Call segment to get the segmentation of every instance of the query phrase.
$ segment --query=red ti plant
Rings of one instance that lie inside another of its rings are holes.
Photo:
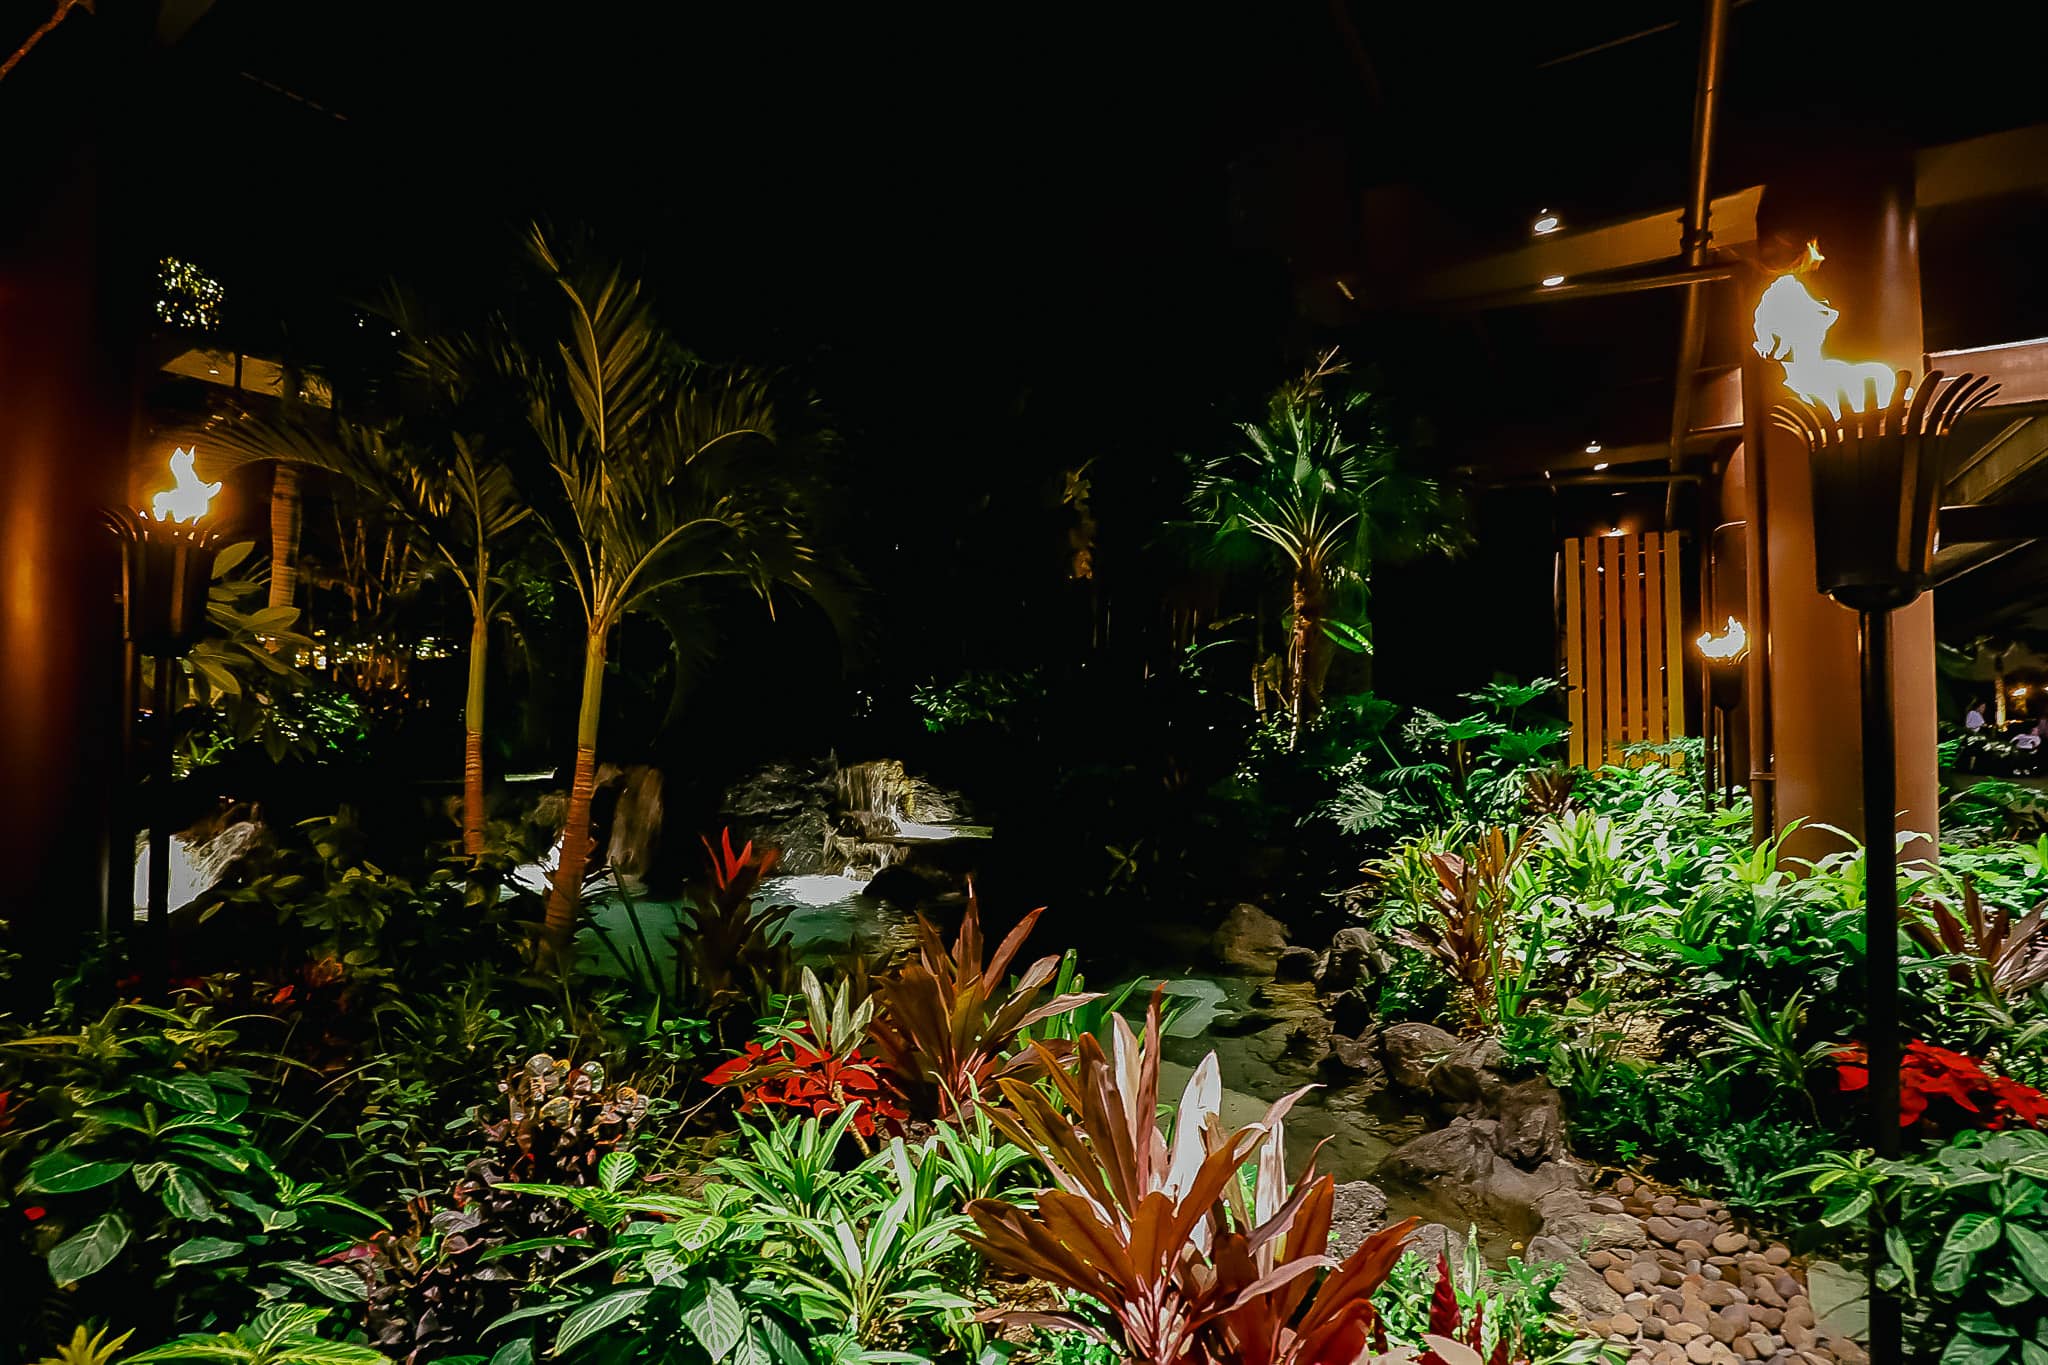
[[[870,1031],[873,1048],[919,1117],[951,1118],[975,1104],[998,1076],[1034,1076],[1043,1064],[1066,1054],[1065,1042],[1011,1054],[1023,1029],[1097,998],[1100,993],[1074,993],[1037,1003],[1058,970],[1059,955],[1049,955],[1031,964],[1013,985],[1007,981],[1008,968],[1044,909],[1026,915],[985,962],[976,901],[970,897],[959,933],[950,953],[928,920],[918,917],[918,957],[876,982],[875,993],[880,1007]]]
[[[1933,898],[1923,897],[1915,902],[1933,918],[1933,927],[1912,918],[1905,923],[1906,931],[1931,955],[1953,957],[1948,973],[1959,986],[1976,990],[1993,1004],[2003,1004],[2048,981],[2048,900],[2041,903],[2015,925],[2010,909],[2000,908],[1995,915],[1986,915],[1973,878],[1964,877],[1961,916]]]
[[[1183,1092],[1170,1138],[1158,1124],[1159,1002],[1155,994],[1141,1040],[1120,1015],[1112,1016],[1114,1061],[1092,1035],[1080,1038],[1070,1072],[1048,1052],[1042,1057],[1053,1096],[1009,1076],[995,1081],[1008,1106],[985,1111],[1002,1134],[1040,1157],[1058,1188],[1041,1191],[1030,1210],[1001,1201],[977,1200],[967,1208],[978,1231],[964,1236],[996,1265],[1085,1294],[1102,1304],[1115,1320],[1119,1346],[1131,1359],[1168,1365],[1350,1365],[1371,1346],[1378,1320],[1370,1299],[1400,1255],[1414,1220],[1375,1233],[1341,1265],[1327,1255],[1335,1182],[1311,1175],[1291,1190],[1286,1181],[1282,1119],[1301,1091],[1276,1103],[1261,1122],[1230,1132],[1220,1122],[1221,1085],[1213,1053],[1197,1067]],[[1078,1318],[1062,1314],[1010,1313],[1008,1322],[1094,1330]],[[1255,1187],[1247,1194],[1237,1172],[1256,1157]]]
[[[1948,1121],[1946,1126],[1998,1130],[2016,1123],[2037,1127],[2048,1126],[2048,1095],[2015,1080],[1987,1072],[1976,1059],[1921,1041],[1908,1042],[1901,1064],[1900,1125],[1904,1128],[1929,1117]],[[1839,1085],[1844,1092],[1866,1089],[1869,1083],[1867,1053],[1860,1044],[1836,1052]]]

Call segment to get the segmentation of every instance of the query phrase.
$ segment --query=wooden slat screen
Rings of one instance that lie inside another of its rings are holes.
[[[1624,745],[1664,742],[1682,734],[1685,728],[1679,535],[1676,531],[1566,539],[1561,556],[1564,669],[1570,725],[1569,760],[1576,767],[1625,762]]]

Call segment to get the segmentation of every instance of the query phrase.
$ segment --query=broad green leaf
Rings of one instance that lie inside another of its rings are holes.
[[[491,1357],[488,1365],[532,1365],[535,1353],[532,1337],[515,1339],[500,1347]]]
[[[210,1221],[219,1217],[205,1188],[197,1178],[182,1168],[173,1167],[165,1175],[160,1197],[166,1209],[175,1217],[191,1221]]]
[[[2033,1288],[2022,1280],[2006,1275],[1999,1275],[1992,1283],[1988,1293],[1993,1301],[2003,1307],[2010,1307],[2031,1301],[2038,1296]]]
[[[368,1346],[332,1341],[305,1335],[288,1335],[271,1344],[264,1355],[264,1365],[391,1365],[389,1358]]]
[[[1986,1341],[1959,1331],[1948,1343],[1939,1360],[1939,1365],[1996,1365],[2008,1355],[2005,1346],[1997,1342]]]
[[[729,1226],[728,1220],[700,1209],[674,1216],[670,1226],[677,1243],[691,1252],[701,1251],[714,1244],[724,1236]]]
[[[682,1310],[683,1322],[710,1356],[715,1365],[737,1346],[745,1332],[745,1313],[732,1291],[722,1282],[712,1280],[704,1283],[700,1294],[686,1301]]]
[[[309,1286],[324,1296],[339,1303],[360,1304],[367,1298],[368,1285],[363,1278],[345,1266],[332,1266],[293,1261],[280,1263],[278,1269]]]
[[[1890,1261],[1901,1273],[1909,1295],[1917,1297],[1916,1270],[1912,1249],[1902,1229],[1896,1226],[1887,1226],[1884,1231],[1884,1241]]]
[[[61,1285],[75,1283],[103,1268],[114,1260],[129,1240],[130,1230],[118,1213],[108,1212],[54,1248],[47,1258],[47,1268],[52,1278]]]
[[[167,1078],[137,1076],[133,1083],[137,1091],[175,1109],[195,1113],[213,1114],[218,1112],[219,1105],[214,1088],[205,1078],[191,1073],[179,1073]]]
[[[586,1304],[564,1319],[551,1354],[559,1356],[588,1336],[624,1321],[639,1309],[656,1291],[653,1287],[639,1287],[614,1293]]]
[[[1831,1207],[1824,1214],[1821,1220],[1824,1226],[1835,1227],[1851,1221],[1865,1213],[1873,1202],[1873,1193],[1865,1189],[1842,1203]]]
[[[223,1333],[215,1336],[191,1335],[178,1338],[164,1345],[123,1357],[122,1365],[157,1365],[161,1362],[196,1361],[207,1362],[236,1362],[245,1365],[258,1359],[256,1349],[235,1335]]]
[[[19,1188],[23,1193],[65,1194],[91,1189],[109,1183],[131,1169],[132,1162],[87,1162],[66,1150],[47,1153],[30,1164]]]
[[[605,1155],[599,1162],[597,1173],[599,1186],[608,1193],[617,1193],[630,1183],[638,1168],[638,1161],[628,1152],[615,1150]]]
[[[2003,1228],[1994,1216],[1981,1212],[1969,1212],[1961,1216],[1951,1228],[1935,1260],[1933,1287],[1943,1293],[1954,1293],[1968,1281],[1975,1255],[1997,1245]]]
[[[2024,1341],[2019,1345],[2023,1365],[2048,1365],[2048,1345]]]
[[[2007,1223],[2005,1229],[2007,1242],[2014,1249],[2021,1271],[2040,1293],[2048,1296],[2048,1237],[2017,1223]]]
[[[217,1238],[205,1237],[194,1237],[173,1248],[166,1259],[171,1267],[212,1262],[229,1258],[237,1254],[243,1249],[242,1244]]]

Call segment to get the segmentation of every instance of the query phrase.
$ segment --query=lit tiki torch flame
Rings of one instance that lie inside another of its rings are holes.
[[[1765,290],[1754,313],[1755,350],[1764,357],[1782,362],[1786,386],[1810,402],[1824,406],[1838,419],[1844,407],[1853,412],[1863,412],[1867,390],[1874,388],[1876,410],[1890,406],[1897,376],[1887,365],[1877,362],[1851,363],[1823,355],[1824,338],[1841,314],[1824,300],[1814,298],[1799,277],[1823,260],[1816,243],[1808,242],[1806,259],[1792,271],[1780,276]]]
[[[1717,636],[1709,630],[1697,637],[1696,643],[1704,658],[1716,662],[1731,661],[1742,657],[1747,647],[1746,630],[1740,621],[1731,616],[1727,618],[1725,630]]]
[[[178,448],[169,459],[169,466],[175,483],[173,488],[155,494],[152,503],[152,515],[157,522],[194,523],[207,512],[211,500],[222,488],[221,482],[203,482],[196,476],[194,451]]]

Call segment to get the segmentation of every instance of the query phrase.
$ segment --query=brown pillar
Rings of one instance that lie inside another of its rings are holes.
[[[147,260],[136,248],[126,147],[116,135],[135,86],[135,61],[148,32],[146,7],[101,6],[99,15],[76,10],[0,81],[0,144],[11,149],[7,191],[0,196],[0,588],[0,920],[7,920],[14,948],[44,957],[100,921],[107,882],[108,804],[119,744],[118,553],[100,512],[123,498],[133,404],[133,345],[147,302]],[[49,974],[31,969],[19,978],[30,989],[43,988]]]
[[[1804,443],[1773,426],[1765,440],[1772,717],[1778,827],[1802,820],[1806,827],[1786,844],[1790,856],[1811,857],[1841,848],[1842,841],[1819,824],[1856,832],[1862,825],[1857,616],[1818,592],[1815,579],[1810,478]],[[1825,348],[1830,356],[1853,361],[1876,360],[1917,373],[1922,367],[1921,319],[1911,158],[1903,153],[1852,150],[1770,182],[1758,218],[1766,265],[1787,265],[1809,238],[1817,241],[1826,261],[1808,277],[1809,289],[1841,312]],[[1906,854],[1931,858],[1939,824],[1932,594],[1895,613],[1893,674],[1900,828],[1929,837]],[[1768,405],[1785,396],[1778,365],[1762,365]]]

